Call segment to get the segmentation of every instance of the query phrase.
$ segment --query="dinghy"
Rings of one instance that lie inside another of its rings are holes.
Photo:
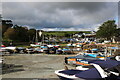
[[[120,78],[120,61],[112,60],[105,60],[107,61],[99,60],[93,60],[89,62],[90,64],[91,65],[95,67],[85,70],[72,69],[68,70],[70,69],[66,70],[59,70],[55,71],[55,75],[56,74],[58,75],[60,79],[65,80],[99,80],[103,79],[108,80],[119,80]]]

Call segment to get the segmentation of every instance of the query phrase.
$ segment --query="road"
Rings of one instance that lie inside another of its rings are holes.
[[[8,56],[4,56],[4,63],[6,63],[7,65],[11,65],[9,64],[15,65],[6,70],[5,68],[3,75],[1,76],[4,78],[58,78],[56,74],[53,72],[56,70],[63,69],[64,67],[64,57],[69,56],[73,56],[71,55],[55,55],[39,54],[16,54],[14,55]],[[69,68],[73,68],[74,67],[68,66]]]

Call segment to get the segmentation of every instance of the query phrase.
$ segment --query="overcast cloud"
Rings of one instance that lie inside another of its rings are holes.
[[[31,28],[33,27],[37,29],[41,29],[49,31],[50,30],[58,30],[56,31],[63,30],[73,31],[90,30],[97,30],[98,26],[104,22],[108,20],[113,20],[114,18],[117,22],[118,12],[118,3],[116,2],[6,2],[1,4],[3,5],[2,7],[3,11],[2,9],[3,14],[2,15],[4,19],[9,19],[13,20],[13,23],[16,24],[24,26],[27,26]]]

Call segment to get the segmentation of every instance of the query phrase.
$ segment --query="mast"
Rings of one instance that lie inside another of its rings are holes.
[[[38,42],[38,38],[37,29],[36,31],[36,35],[35,42],[37,43]]]
[[[43,43],[41,44],[44,44],[44,34],[43,37]]]
[[[42,30],[38,30],[40,31],[38,32],[39,34],[40,39],[41,37],[41,44],[45,43],[44,42],[43,39],[44,41],[44,34],[42,37],[43,32],[42,34]]]
[[[105,62],[107,58],[107,46],[105,46]]]

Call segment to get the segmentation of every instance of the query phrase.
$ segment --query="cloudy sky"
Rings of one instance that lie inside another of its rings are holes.
[[[10,19],[12,20],[14,24],[16,24],[29,27],[29,28],[33,28],[40,29],[47,31],[75,31],[92,30],[97,30],[98,26],[104,22],[108,20],[116,20],[116,25],[118,22],[118,3],[116,2],[3,2],[2,5],[2,15],[3,19]]]

